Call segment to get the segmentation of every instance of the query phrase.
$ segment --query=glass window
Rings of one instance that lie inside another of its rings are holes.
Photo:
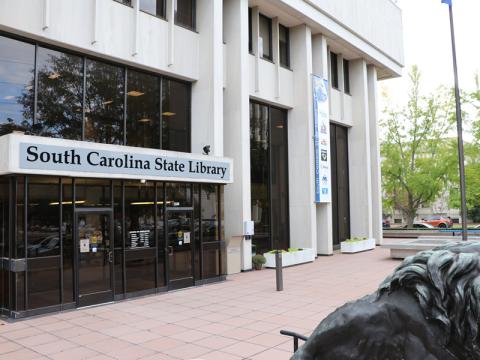
[[[287,112],[283,110],[256,103],[250,103],[250,114],[251,132],[250,136],[251,156],[251,194],[252,218],[255,228],[255,233],[253,240],[256,252],[260,253],[273,249],[289,248],[288,211],[289,206],[288,185],[288,167],[287,120]]]
[[[38,84],[37,107],[37,119],[33,130],[37,135],[76,140],[82,140],[83,67],[83,60],[81,57],[60,52],[41,47],[39,46],[37,56],[37,68]]]
[[[162,84],[162,148],[166,150],[185,152],[190,152],[190,84],[180,82],[168,79],[163,79]]]
[[[219,240],[219,230],[218,226],[219,224],[218,201],[218,185],[206,184],[201,186],[201,210],[202,232],[202,238],[203,242],[210,242]]]
[[[334,53],[330,53],[330,57],[331,77],[331,84],[332,88],[338,89],[338,62],[337,55]]]
[[[0,36],[0,136],[15,131],[27,131],[31,130],[33,118],[34,100],[34,70],[35,46],[30,44]]]
[[[144,184],[138,181],[129,181],[125,183],[125,206],[126,262],[126,292],[132,292],[155,288],[156,253],[155,224],[155,192],[154,183],[149,182]]]
[[[248,17],[249,35],[249,52],[252,53],[253,53],[253,37],[252,18],[252,8],[248,8]]]
[[[20,175],[17,179],[16,188],[16,214],[15,212],[16,220],[16,239],[15,258],[25,258],[25,233],[24,229],[25,223],[25,177]]]
[[[115,0],[115,1],[128,6],[132,6],[132,0]]]
[[[8,247],[9,235],[8,237],[9,229],[9,178],[5,177],[0,177],[0,257],[5,258],[9,258]],[[1,266],[0,269],[0,309],[4,308],[9,309],[8,298],[9,291],[8,284],[8,280],[9,272]]]
[[[175,24],[183,26],[191,29],[195,29],[195,12],[196,0],[175,0]]]
[[[30,176],[28,183],[27,242],[28,248],[27,254],[29,258],[51,256],[60,254],[60,201],[59,182],[58,178],[44,177],[38,177]]]
[[[260,14],[259,19],[259,49],[260,53],[259,56],[265,59],[273,60],[272,59],[272,20]]]
[[[140,10],[141,10],[150,14],[163,18],[165,18],[165,0],[140,0]]]
[[[273,249],[287,249],[289,246],[289,211],[288,174],[287,115],[286,111],[271,107],[271,128],[270,149],[271,155],[270,190],[271,194],[272,224],[271,228],[272,234]]]
[[[124,294],[123,263],[124,248],[123,239],[123,186],[122,181],[113,181],[114,191],[114,274],[115,282],[114,286],[115,290],[115,294]]]
[[[115,66],[105,63],[87,59],[86,66],[86,88],[85,111],[85,140],[95,142],[110,144],[123,144],[123,123],[124,101],[124,69],[120,67]],[[140,96],[140,93],[130,90],[128,96]]]
[[[62,178],[62,197],[61,201],[62,211],[62,224],[61,229],[62,233],[63,255],[63,281],[64,285],[63,300],[64,303],[70,303],[74,301],[74,280],[73,263],[74,255],[73,232],[73,182],[72,178]]]
[[[102,208],[111,207],[111,180],[95,179],[82,179],[80,178],[75,180],[75,191],[76,195],[75,204],[76,207],[95,207]]]
[[[132,146],[148,148],[160,148],[160,86],[160,79],[157,77],[131,70],[128,70],[127,81],[127,124],[126,129],[127,145]]]
[[[343,62],[344,81],[344,92],[348,94],[350,94],[350,88],[349,69],[349,61],[344,59]]]
[[[269,135],[269,131],[268,127],[269,121],[269,112],[267,106],[254,103],[250,103],[250,139],[251,173],[251,207],[252,205],[251,215],[254,222],[254,233],[255,231],[254,241],[257,251],[262,250],[270,250],[270,211],[269,188],[269,169],[270,165],[269,158],[269,145],[268,141]]]
[[[48,177],[40,177],[30,176],[28,180],[27,242],[28,272],[28,282],[27,286],[28,298],[28,308],[33,309],[53,305],[60,303],[60,256],[60,212],[60,182],[58,178]]]
[[[289,68],[290,66],[290,57],[289,28],[286,27],[282,25],[279,25],[279,46],[280,64],[285,67]]]
[[[166,194],[167,198],[166,205],[168,207],[192,207],[192,188],[191,184],[187,183],[166,183]]]
[[[157,215],[156,226],[158,242],[157,248],[158,252],[158,275],[157,279],[158,281],[157,286],[162,287],[166,285],[165,270],[165,250],[166,246],[165,241],[164,213],[164,183],[157,183]]]
[[[129,249],[156,247],[154,234],[155,226],[155,196],[153,182],[143,184],[139,181],[130,181],[125,183],[125,206],[126,248],[131,248]]]

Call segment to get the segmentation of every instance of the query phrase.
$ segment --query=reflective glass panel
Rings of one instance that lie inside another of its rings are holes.
[[[175,0],[175,23],[191,29],[195,29],[195,6],[196,0]]]
[[[127,78],[127,145],[130,146],[160,149],[160,81],[158,77],[152,76],[147,74],[129,70]]]
[[[126,237],[126,247],[131,249],[142,248],[155,247],[155,201],[154,184],[150,182],[143,184],[139,181],[130,181],[125,183],[125,215]]]
[[[62,225],[61,229],[62,233],[63,251],[63,278],[64,288],[63,299],[64,303],[69,303],[73,302],[74,290],[74,282],[73,261],[74,257],[73,228],[73,182],[71,178],[62,178]]]
[[[254,222],[255,235],[253,240],[258,252],[259,250],[270,250],[270,207],[269,184],[269,172],[270,168],[269,153],[269,112],[267,106],[254,103],[250,103],[250,122],[251,130],[250,134],[251,178],[251,201],[252,211],[251,215]]]
[[[290,67],[290,56],[289,51],[290,53],[289,44],[289,30],[286,26],[279,25],[279,49],[280,63],[281,65],[286,67]]]
[[[25,189],[24,191],[25,183],[25,177],[21,176],[17,177],[16,190],[16,197],[17,203],[15,215],[16,217],[16,227],[17,225],[16,233],[16,237],[15,258],[21,258],[25,257],[25,233],[24,229],[25,223]]]
[[[288,158],[287,115],[286,111],[274,108],[271,108],[271,137],[270,141],[271,163],[271,181],[270,189],[271,193],[272,225],[272,240],[274,249],[288,249],[289,245],[289,211],[288,174]]]
[[[162,79],[162,148],[166,150],[186,152],[190,152],[190,85],[183,83],[167,79]]]
[[[205,184],[201,186],[201,208],[202,230],[202,241],[206,242],[219,241],[219,230],[218,226],[219,224],[218,201],[218,186],[210,184]]]
[[[52,177],[40,177],[30,176],[28,179],[28,210],[27,217],[28,221],[27,230],[27,238],[28,252],[27,254],[29,258],[51,256],[60,254],[60,202],[59,179]]]
[[[95,142],[111,144],[123,144],[123,138],[124,86],[124,68],[97,61],[87,59],[87,68],[85,110],[85,140]],[[131,97],[138,94],[132,92]]]
[[[79,178],[75,180],[75,188],[76,194],[75,205],[77,208],[86,207],[111,207],[111,181],[102,179],[83,179]]]
[[[82,140],[83,68],[83,58],[41,47],[39,46],[37,56],[37,68],[38,84],[37,107],[37,117],[34,130],[37,135],[75,140]]]
[[[157,276],[158,282],[157,286],[161,287],[165,286],[166,282],[165,273],[165,247],[166,249],[165,240],[164,212],[164,183],[157,183],[157,217],[156,224],[158,243],[157,248],[158,246],[158,278]]]
[[[168,207],[192,207],[192,185],[188,183],[166,183],[166,190],[167,197],[166,206]]]
[[[271,45],[272,37],[272,23],[271,19],[261,15],[259,17],[259,46],[260,56],[267,59],[272,60],[272,43]]]
[[[22,131],[30,131],[32,126],[33,113],[34,109],[34,70],[35,46],[31,44],[26,43],[0,36],[0,136],[11,132],[15,130]]]
[[[164,18],[165,16],[165,0],[140,0],[140,8],[141,10],[153,15]]]

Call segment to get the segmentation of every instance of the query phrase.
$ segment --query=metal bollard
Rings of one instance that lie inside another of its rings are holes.
[[[282,254],[281,250],[276,250],[275,256],[276,266],[276,287],[277,291],[283,291],[283,282],[282,263]]]

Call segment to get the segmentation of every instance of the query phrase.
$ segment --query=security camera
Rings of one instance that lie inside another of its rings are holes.
[[[203,147],[203,151],[205,155],[209,155],[210,151],[211,151],[210,149],[210,145],[206,145]]]

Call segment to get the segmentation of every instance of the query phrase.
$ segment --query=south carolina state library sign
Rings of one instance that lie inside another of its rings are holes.
[[[0,158],[0,173],[23,173],[68,176],[136,179],[157,180],[186,181],[219,183],[229,183],[233,182],[232,165],[232,160],[228,159],[194,154],[102,144],[23,135],[24,134],[10,134],[0,138],[0,153],[8,156]]]

